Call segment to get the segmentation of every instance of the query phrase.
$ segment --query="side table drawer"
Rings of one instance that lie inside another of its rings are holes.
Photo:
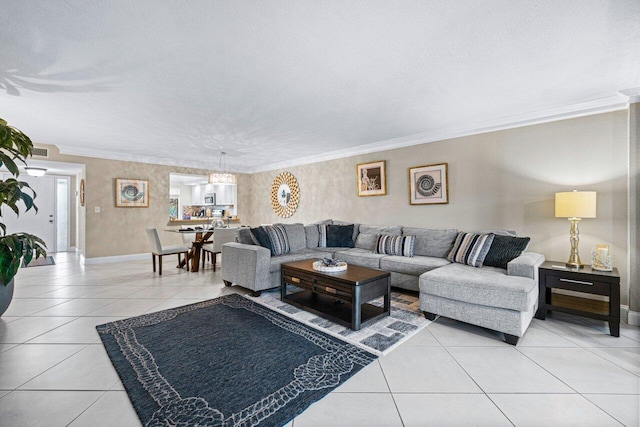
[[[608,283],[590,280],[564,278],[564,277],[546,274],[546,288],[557,288],[581,292],[585,292],[602,295],[610,295],[610,284]]]

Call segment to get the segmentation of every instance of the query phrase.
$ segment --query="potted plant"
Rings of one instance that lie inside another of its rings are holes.
[[[6,121],[0,118],[0,167],[5,166],[14,177],[4,180],[0,179],[0,209],[7,207],[19,215],[19,206],[23,204],[26,212],[33,208],[37,213],[37,208],[33,200],[37,196],[28,184],[17,180],[20,173],[16,162],[20,162],[26,165],[26,158],[31,155],[33,144],[31,140],[19,130],[8,125]],[[44,241],[33,235],[20,232],[12,234],[7,234],[6,225],[1,221],[2,209],[0,212],[0,316],[5,312],[9,305],[13,296],[14,278],[23,260],[26,266],[35,258],[46,256],[46,247]]]

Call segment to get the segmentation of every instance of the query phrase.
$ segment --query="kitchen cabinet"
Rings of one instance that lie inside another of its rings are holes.
[[[216,205],[236,205],[236,185],[213,185],[213,190],[216,195]]]
[[[216,185],[208,184],[206,185],[192,186],[192,196],[191,205],[206,205],[205,198],[211,196],[215,193],[216,197],[216,206],[227,205],[236,205],[236,185]]]

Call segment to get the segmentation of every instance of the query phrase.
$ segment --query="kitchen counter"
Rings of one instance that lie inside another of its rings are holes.
[[[188,225],[195,224],[203,224],[209,222],[215,221],[216,218],[210,218],[196,218],[188,220],[169,220],[167,225],[172,226]],[[240,221],[239,217],[235,217],[230,220],[231,223],[239,223]],[[225,225],[227,221],[226,218],[218,218],[222,219]]]

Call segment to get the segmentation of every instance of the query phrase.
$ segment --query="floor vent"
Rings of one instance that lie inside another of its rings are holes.
[[[36,158],[48,158],[49,156],[49,148],[35,147],[32,150],[32,157]]]

